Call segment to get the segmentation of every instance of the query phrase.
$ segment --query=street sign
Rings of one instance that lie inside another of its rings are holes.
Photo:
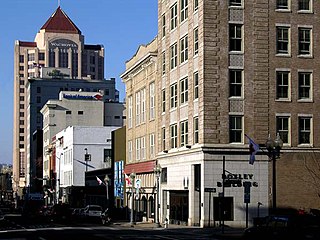
[[[215,193],[216,192],[216,188],[204,188],[204,191],[207,192],[211,192]]]

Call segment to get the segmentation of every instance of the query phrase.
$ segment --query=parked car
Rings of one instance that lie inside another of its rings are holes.
[[[301,240],[308,239],[320,239],[320,218],[307,214],[302,215],[281,215],[267,216],[263,221],[259,221],[259,225],[258,225],[245,229],[244,235],[244,239],[250,240],[251,239],[271,239],[275,240],[282,239],[297,239]]]
[[[87,217],[99,217],[100,219],[103,210],[101,206],[97,205],[87,205],[84,209],[84,215]]]

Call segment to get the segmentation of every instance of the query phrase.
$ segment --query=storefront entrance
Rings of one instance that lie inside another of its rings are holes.
[[[188,191],[170,191],[170,220],[171,224],[187,225],[188,221],[188,214],[189,216],[188,209]]]

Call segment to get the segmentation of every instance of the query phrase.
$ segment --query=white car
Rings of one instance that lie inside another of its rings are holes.
[[[87,205],[84,209],[84,215],[87,217],[101,217],[101,215],[102,211],[103,211],[101,206],[97,205]]]

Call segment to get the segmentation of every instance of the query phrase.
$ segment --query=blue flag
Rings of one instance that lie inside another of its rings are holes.
[[[253,164],[255,160],[255,156],[256,154],[259,150],[259,145],[253,141],[250,137],[245,134],[245,135],[249,141],[249,147],[250,155],[249,164],[253,165]]]

